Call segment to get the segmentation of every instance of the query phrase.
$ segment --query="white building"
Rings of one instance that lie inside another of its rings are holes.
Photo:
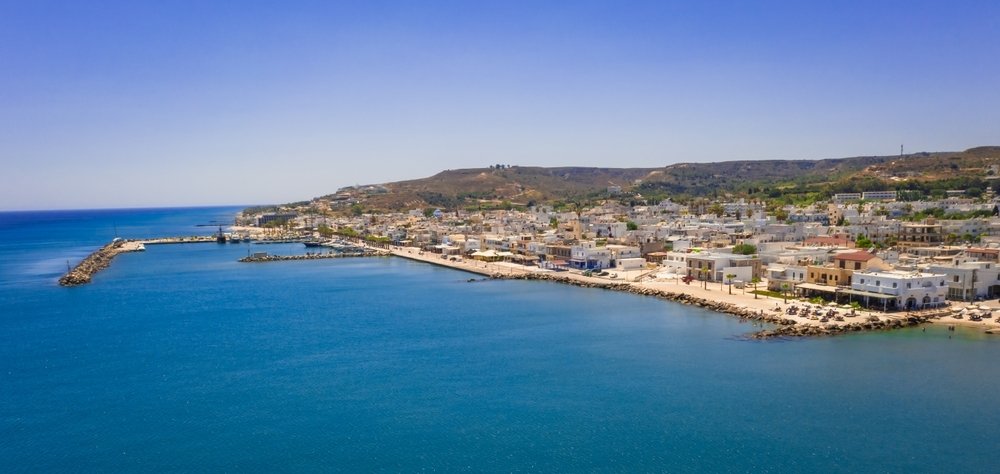
[[[969,301],[986,298],[995,298],[1000,292],[1000,269],[995,262],[962,262],[949,265],[931,265],[927,271],[946,275],[946,280],[948,287],[947,298],[951,300]]]
[[[571,251],[570,266],[580,269],[604,269],[612,266],[612,260],[611,251],[605,247],[597,247],[595,243],[591,241],[584,241],[571,247]]]
[[[880,307],[884,310],[895,309],[920,309],[936,307],[944,304],[948,292],[947,275],[917,272],[891,271],[855,271],[852,278],[851,289],[842,291],[850,295],[853,300],[862,302],[869,306]]]
[[[892,190],[890,191],[870,191],[862,193],[862,199],[867,200],[895,200],[897,197],[897,191]]]
[[[793,289],[797,285],[806,281],[805,275],[807,270],[805,266],[799,265],[792,265],[772,264],[767,266],[765,270],[767,279],[767,289],[771,291],[782,291],[783,289]],[[781,285],[787,285],[785,288]]]

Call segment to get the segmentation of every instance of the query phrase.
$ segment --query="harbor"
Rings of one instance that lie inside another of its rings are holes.
[[[67,272],[58,279],[59,285],[67,287],[89,284],[95,275],[110,266],[115,257],[124,253],[144,251],[146,246],[205,243],[234,244],[246,243],[255,245],[301,243],[307,248],[325,248],[326,252],[308,252],[304,254],[288,255],[275,255],[264,252],[250,252],[238,261],[252,263],[358,257],[385,256],[390,254],[387,250],[367,247],[344,240],[336,239],[321,241],[305,239],[272,238],[252,239],[246,235],[224,233],[220,230],[217,234],[206,236],[181,236],[144,239],[128,239],[116,238],[93,252],[72,268],[67,261]]]
[[[266,252],[250,252],[238,261],[244,263],[258,263],[383,256],[396,256],[488,276],[492,279],[515,279],[549,281],[584,287],[621,291],[678,302],[732,315],[741,319],[774,326],[747,335],[750,339],[834,335],[852,332],[895,329],[928,323],[947,324],[951,330],[957,325],[982,329],[988,334],[1000,333],[1000,317],[993,319],[993,308],[983,306],[967,307],[956,306],[904,312],[856,311],[852,309],[815,305],[801,301],[754,297],[743,294],[732,294],[670,281],[635,281],[617,276],[603,277],[574,272],[559,272],[505,262],[485,262],[472,259],[450,258],[412,248],[367,243],[360,239],[339,238],[335,239],[299,241],[308,249],[327,249],[323,251],[308,251],[303,254],[277,255]],[[108,267],[117,255],[145,250],[146,245],[228,242],[218,238],[221,233],[211,236],[166,237],[140,240],[116,239],[95,251],[59,279],[61,286],[75,286],[90,283],[94,275]],[[241,243],[243,239],[235,239],[228,243]],[[272,239],[287,243],[287,239]],[[965,320],[967,314],[976,316]]]

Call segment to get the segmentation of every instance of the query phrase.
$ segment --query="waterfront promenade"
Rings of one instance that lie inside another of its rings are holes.
[[[886,312],[859,310],[852,313],[850,309],[817,306],[792,298],[786,299],[755,295],[747,289],[729,288],[718,283],[709,283],[704,288],[702,282],[696,281],[686,284],[678,279],[664,279],[633,282],[621,275],[617,278],[590,276],[571,271],[556,272],[549,270],[504,262],[485,262],[458,257],[453,259],[415,248],[390,246],[387,250],[396,256],[496,278],[547,280],[589,287],[595,287],[660,297],[684,303],[698,305],[744,318],[777,324],[780,330],[772,335],[810,335],[833,334],[862,330],[889,329],[925,323],[967,327],[994,333],[1000,332],[1000,325],[993,315],[1000,314],[1000,306],[993,302],[983,306],[991,317],[978,321],[953,317],[966,307],[980,308],[980,304],[973,305],[957,304],[937,309],[909,312]],[[824,312],[833,310],[845,320],[839,322],[832,318],[825,322],[810,317],[800,310],[798,314],[787,314],[790,306],[810,310],[810,315],[819,310]],[[638,276],[639,272],[631,272],[628,276]]]

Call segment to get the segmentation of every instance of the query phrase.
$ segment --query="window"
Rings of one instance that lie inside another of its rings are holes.
[[[892,288],[897,288],[897,283],[894,282],[892,286],[894,287]]]
[[[864,279],[860,279],[860,284],[864,284],[865,280]]]
[[[875,286],[880,286],[880,281],[877,280],[875,284]]]
[[[955,279],[952,281],[956,282],[959,282],[959,278],[960,279],[958,275],[956,275],[952,278]]]
[[[855,262],[854,267],[855,270],[857,270],[861,268],[861,263],[859,262]]]
[[[910,289],[908,288],[912,288],[912,283],[910,282],[907,283],[907,288]]]

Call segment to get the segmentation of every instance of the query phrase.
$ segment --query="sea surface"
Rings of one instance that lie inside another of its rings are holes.
[[[245,264],[236,261],[250,250],[289,254],[304,253],[302,245],[200,244],[149,246],[147,252],[121,255],[89,285],[64,289],[55,282],[63,271],[112,238],[209,234],[232,221],[235,207],[131,210],[0,213],[0,472],[334,472],[1000,472],[1000,340],[962,330],[952,333],[937,327],[788,341],[748,341],[740,336],[759,328],[725,315],[642,296],[535,281],[467,281],[476,275],[389,257]]]

